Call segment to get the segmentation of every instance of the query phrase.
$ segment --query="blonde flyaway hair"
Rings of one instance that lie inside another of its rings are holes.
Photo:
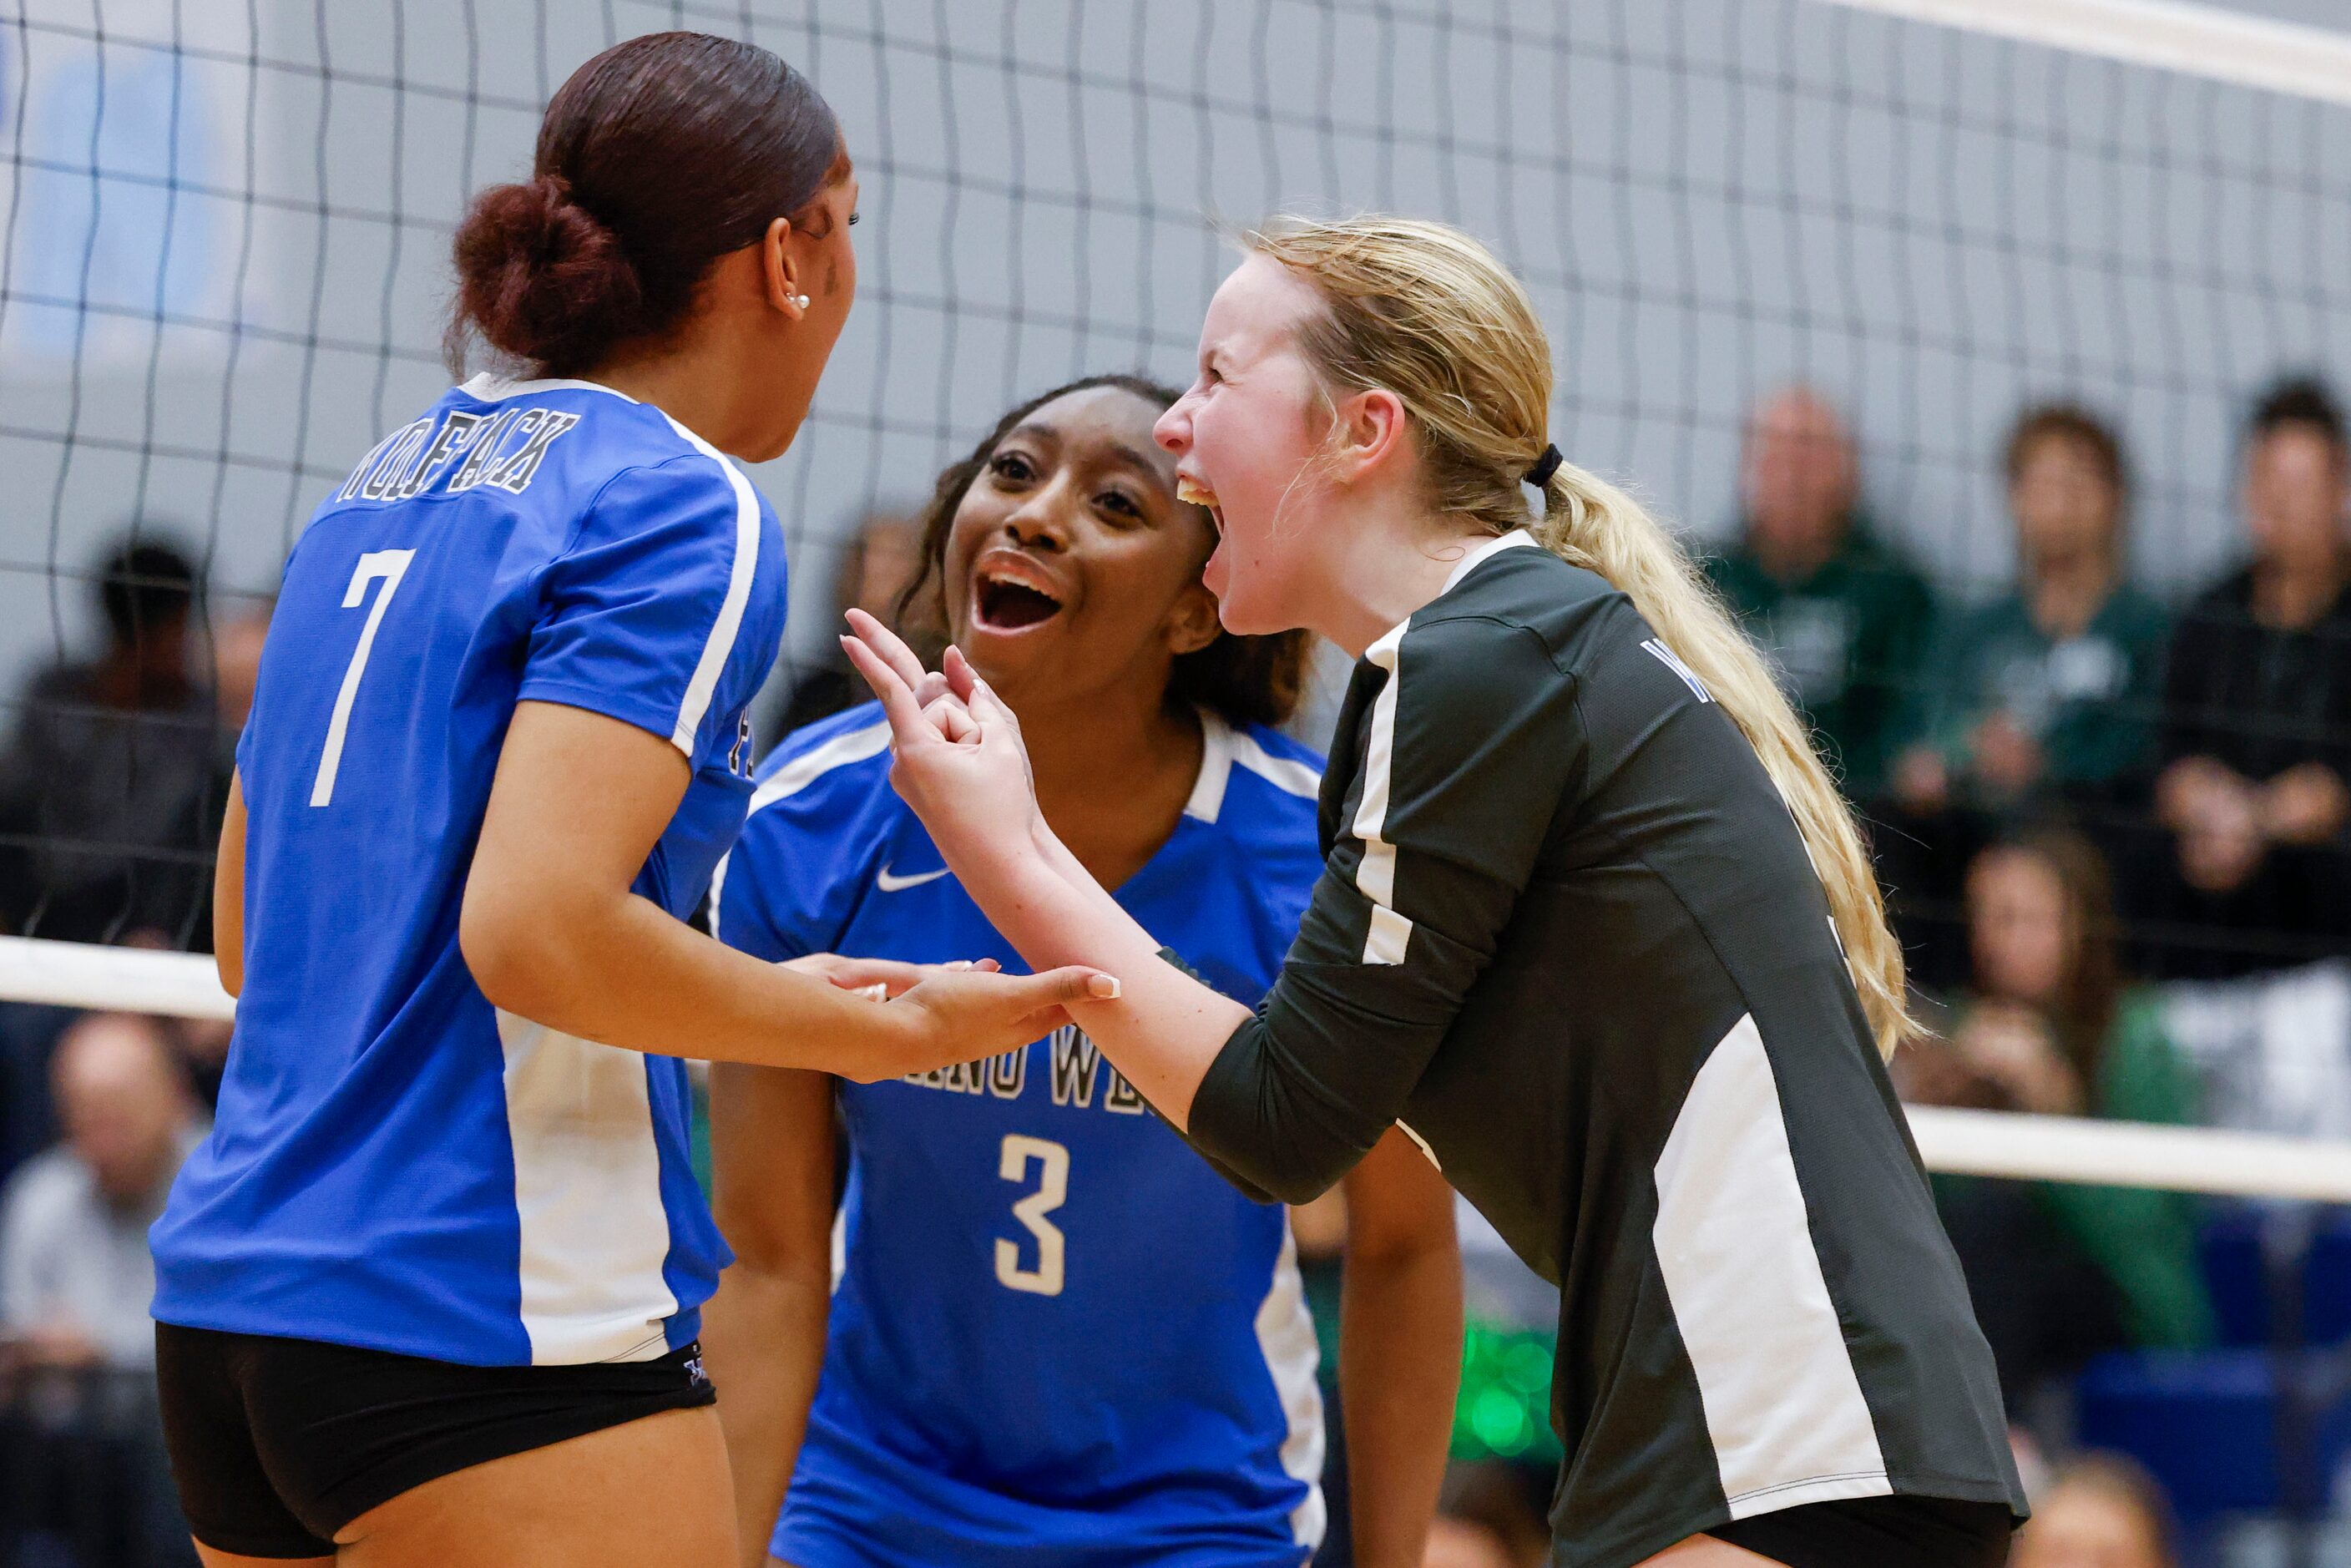
[[[1553,368],[1547,338],[1527,291],[1480,243],[1445,225],[1372,214],[1334,221],[1281,218],[1240,237],[1247,250],[1279,263],[1315,289],[1325,308],[1299,324],[1296,341],[1328,385],[1349,392],[1381,388],[1400,399],[1417,438],[1428,502],[1439,513],[1467,517],[1494,535],[1526,527],[1553,553],[1604,578],[1625,595],[1661,638],[1698,677],[1751,744],[1792,813],[1823,888],[1855,988],[1880,1051],[1887,1055],[1916,1028],[1907,1010],[1903,956],[1886,921],[1881,891],[1853,816],[1771,673],[1677,542],[1629,494],[1571,463],[1560,463],[1544,486],[1544,516],[1532,517],[1520,480],[1546,454]]]

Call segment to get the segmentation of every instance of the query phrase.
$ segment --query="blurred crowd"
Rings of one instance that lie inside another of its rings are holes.
[[[1870,516],[1858,446],[1844,415],[1816,389],[1784,388],[1752,409],[1744,435],[1737,527],[1705,570],[1766,650],[1865,818],[1932,1036],[1896,1059],[1897,1088],[1919,1103],[2351,1137],[2351,438],[2329,389],[2294,378],[2251,400],[2235,463],[2231,564],[2176,601],[2133,580],[2129,537],[2137,466],[2109,423],[2071,403],[2024,409],[1988,464],[2004,487],[2015,576],[1989,596],[1933,581]],[[2146,1190],[1937,1178],[1937,1195],[1997,1356],[2039,1516],[2019,1545],[2019,1568],[2160,1568],[2208,1561],[2224,1517],[2325,1517],[2351,1439],[2340,1346],[2351,1341],[2351,1228],[2279,1205],[2228,1209]],[[187,1563],[153,1433],[145,1229],[204,1118],[227,1040],[221,1027],[0,1004],[0,1565]],[[8,710],[0,765],[0,933],[190,950],[210,946],[210,853],[269,617],[266,600],[216,600],[185,549],[142,525],[89,573],[102,644],[37,673]],[[1465,1215],[1473,1322],[1447,1511],[1428,1551],[1430,1568],[1496,1568],[1546,1560],[1548,1304]],[[839,551],[834,597],[887,617],[914,568],[916,541],[904,516],[877,513]],[[762,745],[861,697],[846,668],[822,663],[780,672],[758,716]],[[1300,1241],[1335,1343],[1335,1270],[1344,1214],[1300,1214]],[[2233,1419],[2274,1451],[2260,1475],[2207,1464],[2174,1428],[2212,1437]]]

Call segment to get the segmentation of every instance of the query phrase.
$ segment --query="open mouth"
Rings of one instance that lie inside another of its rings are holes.
[[[1041,624],[1061,611],[1061,602],[1048,592],[1029,582],[996,573],[984,573],[977,580],[975,595],[976,618],[980,625],[993,631],[1018,631]]]
[[[1224,532],[1225,525],[1219,502],[1214,492],[1197,480],[1179,474],[1177,485],[1178,501],[1199,507],[1207,511],[1219,536]]]

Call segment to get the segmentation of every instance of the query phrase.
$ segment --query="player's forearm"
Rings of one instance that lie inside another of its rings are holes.
[[[1001,935],[1038,970],[1081,962],[1120,976],[1123,995],[1115,1000],[1076,1004],[1070,1013],[1137,1091],[1179,1130],[1186,1125],[1194,1094],[1212,1061],[1249,1012],[1158,957],[1160,944],[1102,890],[1054,840],[1050,848],[1029,844],[958,873],[959,880]]]
[[[869,1075],[881,1054],[874,1047],[894,1024],[883,1007],[803,975],[751,958],[696,932],[643,897],[573,887],[517,900],[469,887],[461,934],[465,956],[483,992],[497,1007],[562,1032],[640,1051],[761,1065],[810,1068],[853,1076]]]
[[[1340,1384],[1346,1439],[1355,1562],[1363,1568],[1419,1568],[1441,1486],[1458,1385],[1463,1323],[1458,1254],[1450,1246],[1432,1246],[1347,1259],[1343,1287]]]
[[[761,1568],[791,1475],[821,1368],[829,1308],[829,1270],[820,1259],[783,1272],[738,1262],[725,1272],[718,1293],[705,1309],[702,1338],[706,1367],[720,1394],[718,1410],[727,1446],[738,1518],[739,1560],[747,1568]]]

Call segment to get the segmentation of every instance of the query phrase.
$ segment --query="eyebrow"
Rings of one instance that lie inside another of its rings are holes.
[[[1174,484],[1163,474],[1160,461],[1154,454],[1123,442],[1108,443],[1110,453],[1123,465],[1135,469],[1149,476],[1157,486],[1173,493]],[[1050,425],[1037,422],[1026,422],[1006,434],[1006,441],[1023,435],[1058,444],[1064,439],[1061,432]]]
[[[1159,458],[1136,447],[1122,443],[1113,443],[1111,450],[1127,465],[1145,472],[1158,484],[1172,490],[1173,483],[1165,476]]]

